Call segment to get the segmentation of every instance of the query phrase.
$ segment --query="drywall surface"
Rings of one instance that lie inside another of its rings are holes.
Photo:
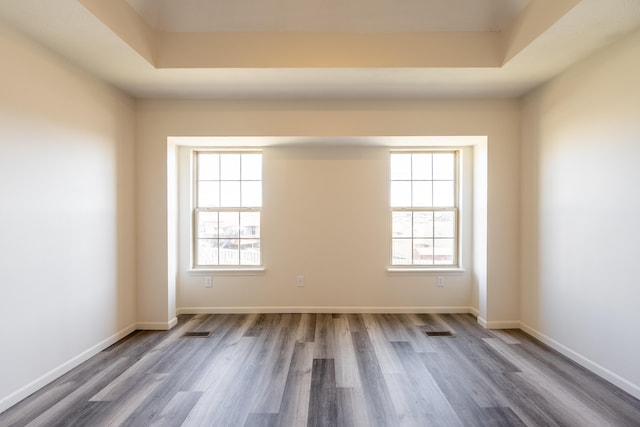
[[[638,194],[640,147],[640,33],[636,33],[579,64],[526,98],[523,111],[522,186],[522,320],[525,327],[628,390],[640,396],[640,340],[637,332],[640,328],[640,283],[635,272],[629,267],[637,264],[638,253],[640,206]]]
[[[133,328],[135,323],[134,167],[134,103],[128,98],[96,81],[45,50],[7,29],[0,27],[0,53],[4,59],[0,71],[0,322],[3,326],[0,330],[0,411],[8,407]]]
[[[187,310],[204,307],[229,308],[261,307],[284,310],[389,310],[395,308],[466,308],[470,306],[470,276],[471,236],[468,227],[463,234],[462,248],[465,273],[447,275],[445,288],[435,286],[435,274],[389,274],[391,217],[389,205],[389,149],[380,147],[330,146],[320,144],[315,146],[263,147],[263,182],[264,200],[262,230],[262,249],[266,271],[258,276],[216,275],[213,288],[204,288],[202,275],[188,273],[191,266],[189,255],[191,222],[189,164],[189,150],[183,149],[181,192],[183,204],[180,214],[180,266],[178,307]],[[304,287],[296,287],[295,277],[304,276]],[[468,187],[466,205],[470,205],[471,193]],[[471,149],[466,147],[466,154],[471,155]],[[470,218],[470,213],[464,211],[465,217]]]
[[[484,135],[488,137],[487,285],[495,303],[488,320],[510,321],[519,317],[518,269],[519,199],[519,105],[513,101],[195,101],[147,100],[138,102],[137,129],[139,304],[140,321],[170,323],[172,308],[235,310],[243,309],[264,311],[270,309],[330,310],[406,309],[472,306],[472,253],[467,256],[468,267],[463,275],[447,277],[447,287],[436,289],[434,275],[391,275],[385,270],[389,263],[388,152],[386,148],[323,143],[323,138],[347,137]],[[167,202],[177,197],[167,193],[167,137],[226,136],[314,137],[314,144],[264,147],[264,255],[266,272],[253,276],[218,276],[212,289],[204,289],[202,276],[178,272],[178,294],[174,304],[166,288],[176,281],[172,264],[167,262],[167,237],[179,225],[167,222]],[[295,286],[295,275],[304,275],[306,286],[300,289]],[[340,240],[339,248],[334,249],[336,239]]]
[[[474,164],[473,171],[473,188],[474,194],[472,208],[473,215],[472,222],[473,245],[472,268],[472,298],[471,305],[474,312],[480,319],[487,319],[487,227],[483,225],[488,223],[487,212],[487,189],[488,170],[487,166],[488,156],[487,152],[488,148],[488,143],[482,143],[474,146],[473,153],[473,160]]]

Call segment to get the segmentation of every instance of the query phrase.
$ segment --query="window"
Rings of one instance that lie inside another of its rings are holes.
[[[454,151],[417,151],[415,152],[392,152],[390,156],[390,199],[392,218],[392,247],[391,264],[395,266],[446,267],[458,267],[458,153]]]
[[[262,153],[253,151],[233,152],[194,151],[194,240],[193,248],[194,252],[193,263],[195,268],[227,266],[231,267],[256,266],[262,265],[261,252],[262,182]]]

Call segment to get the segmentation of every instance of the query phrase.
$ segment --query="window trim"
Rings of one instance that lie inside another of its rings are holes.
[[[259,207],[198,207],[198,154],[203,153],[228,154],[261,154],[261,164],[264,163],[263,151],[259,149],[244,149],[204,148],[198,148],[191,151],[190,161],[191,167],[191,231],[190,235],[191,243],[190,247],[191,251],[190,269],[188,271],[191,273],[202,273],[213,272],[225,274],[259,274],[265,271],[263,251],[263,201]],[[197,263],[198,223],[198,213],[203,212],[260,212],[260,236],[258,239],[260,242],[260,263],[247,265],[235,264],[201,265]],[[263,191],[263,175],[261,175],[260,183]],[[238,181],[242,182],[242,178]]]
[[[389,150],[389,177],[388,181],[389,189],[389,250],[387,272],[391,274],[405,273],[424,274],[436,273],[441,274],[464,274],[461,262],[461,226],[460,199],[462,180],[461,172],[462,168],[462,147],[448,147],[442,148],[426,147],[424,148],[416,148],[394,149]],[[454,164],[454,207],[391,207],[391,154],[415,154],[453,153],[455,157]],[[404,212],[454,212],[455,221],[454,238],[454,264],[393,264],[393,212]]]

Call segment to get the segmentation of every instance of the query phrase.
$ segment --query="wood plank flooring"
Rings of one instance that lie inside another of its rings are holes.
[[[228,314],[181,316],[177,327],[167,332],[137,331],[0,415],[0,426],[285,426],[589,426],[640,426],[640,402],[520,331],[488,331],[481,328],[470,315],[392,314]],[[425,332],[453,331],[454,337],[427,337]],[[182,337],[185,332],[211,332],[208,338]]]

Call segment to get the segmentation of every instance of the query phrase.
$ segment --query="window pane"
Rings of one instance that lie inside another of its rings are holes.
[[[392,233],[393,237],[411,237],[411,232],[412,216],[411,212],[392,212]]]
[[[435,212],[435,237],[455,237],[455,212]]]
[[[219,207],[220,191],[219,181],[202,181],[198,183],[198,207]]]
[[[239,239],[220,239],[219,258],[219,265],[239,265]]]
[[[433,237],[433,212],[415,212],[413,215],[413,237]]]
[[[452,153],[437,153],[433,155],[433,180],[453,180],[455,172],[455,155]]]
[[[413,242],[413,263],[422,265],[429,264],[433,264],[433,239],[415,239]]]
[[[260,265],[260,239],[240,239],[240,265]]]
[[[219,233],[220,237],[239,237],[239,212],[219,212]]]
[[[411,180],[411,154],[391,154],[391,180]]]
[[[249,238],[260,238],[260,212],[240,212],[240,237]]]
[[[435,239],[434,258],[434,263],[440,265],[450,265],[454,263],[454,239]]]
[[[262,181],[242,181],[241,184],[241,197],[242,207],[260,207],[262,204]]]
[[[198,244],[197,251],[197,265],[218,265],[218,239],[198,239],[197,244]]]
[[[392,209],[392,265],[442,265],[453,266],[457,261],[457,227],[456,198],[457,164],[458,158],[456,152],[434,151],[419,151],[411,153],[390,153],[390,202]]]
[[[392,239],[392,265],[407,265],[412,263],[412,239]]]
[[[198,238],[218,238],[218,212],[198,212]]]
[[[433,184],[433,206],[440,207],[453,207],[455,198],[454,181],[434,181]]]
[[[240,180],[240,154],[221,154],[220,158],[221,180]]]
[[[242,165],[241,174],[241,180],[262,180],[262,154],[243,154],[241,158]]]
[[[432,180],[432,154],[422,154],[413,154],[412,159],[412,179],[417,180]]]
[[[240,207],[240,181],[221,181],[220,184],[220,207]]]
[[[395,181],[391,183],[391,207],[411,207],[411,181]]]
[[[412,187],[412,207],[432,207],[432,181],[414,181]]]
[[[219,155],[211,153],[198,153],[197,157],[198,161],[198,180],[219,180]]]

